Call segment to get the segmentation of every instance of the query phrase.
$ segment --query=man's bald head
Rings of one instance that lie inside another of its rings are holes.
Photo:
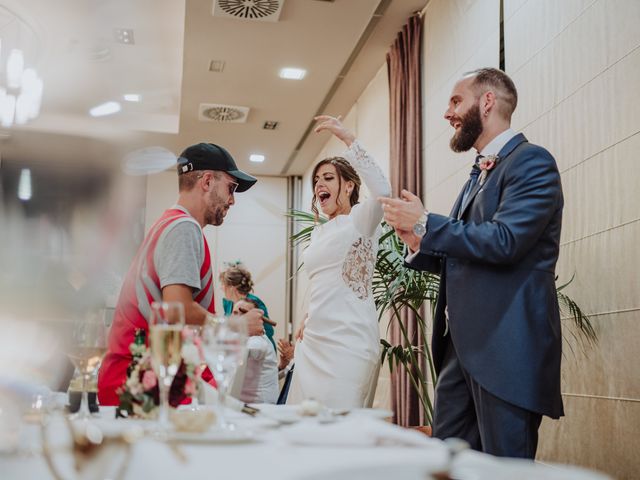
[[[517,91],[513,82],[509,76],[501,70],[493,68],[482,68],[465,73],[463,78],[473,78],[470,87],[475,93],[477,97],[488,91],[492,91],[496,97],[496,102],[497,110],[503,118],[510,121],[513,113],[517,105]]]

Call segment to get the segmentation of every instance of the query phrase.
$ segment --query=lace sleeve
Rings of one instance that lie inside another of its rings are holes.
[[[381,221],[383,216],[382,205],[377,201],[377,197],[391,195],[391,187],[389,181],[384,174],[379,166],[374,160],[362,147],[356,139],[351,145],[345,154],[345,157],[355,169],[363,182],[367,187],[369,191],[369,197],[354,208],[351,213],[354,225],[363,236],[372,237]]]

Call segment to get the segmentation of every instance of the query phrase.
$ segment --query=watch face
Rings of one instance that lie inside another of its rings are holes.
[[[422,236],[426,233],[426,228],[424,224],[422,223],[416,223],[415,225],[414,223],[413,230],[414,234],[421,237]]]

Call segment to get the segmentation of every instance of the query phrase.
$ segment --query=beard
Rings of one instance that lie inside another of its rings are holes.
[[[460,119],[461,125],[460,129],[454,135],[450,141],[450,148],[455,152],[465,152],[472,148],[478,138],[483,133],[483,128],[479,106],[476,104],[469,109]]]
[[[208,207],[205,213],[204,221],[206,225],[218,226],[222,224],[226,215],[229,205],[225,203],[225,201],[217,195],[215,191],[213,191],[208,203]]]

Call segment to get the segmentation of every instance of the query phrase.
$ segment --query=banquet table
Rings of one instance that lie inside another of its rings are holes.
[[[165,479],[208,479],[311,480],[330,479],[334,480],[427,479],[431,473],[444,471],[459,462],[461,478],[474,479],[514,478],[514,471],[520,480],[605,480],[609,477],[584,470],[566,470],[538,465],[531,462],[504,465],[501,459],[474,452],[460,454],[450,463],[450,448],[446,443],[381,421],[381,411],[374,410],[354,412],[344,416],[294,419],[291,409],[285,406],[271,409],[254,417],[228,410],[227,416],[236,426],[235,435],[219,435],[215,429],[201,435],[177,435],[168,440],[156,438],[148,429],[156,423],[116,418],[112,408],[102,408],[99,417],[91,420],[109,438],[127,432],[137,432],[137,436],[128,444],[127,451],[123,445],[100,448],[78,475],[72,467],[73,457],[66,449],[55,443],[65,443],[64,419],[50,420],[46,432],[56,466],[64,478],[101,479],[116,479],[118,467],[124,464],[125,451],[130,453],[120,478],[128,480]],[[54,478],[42,453],[41,427],[37,424],[25,424],[21,431],[18,451],[0,453],[0,479],[5,480]]]

